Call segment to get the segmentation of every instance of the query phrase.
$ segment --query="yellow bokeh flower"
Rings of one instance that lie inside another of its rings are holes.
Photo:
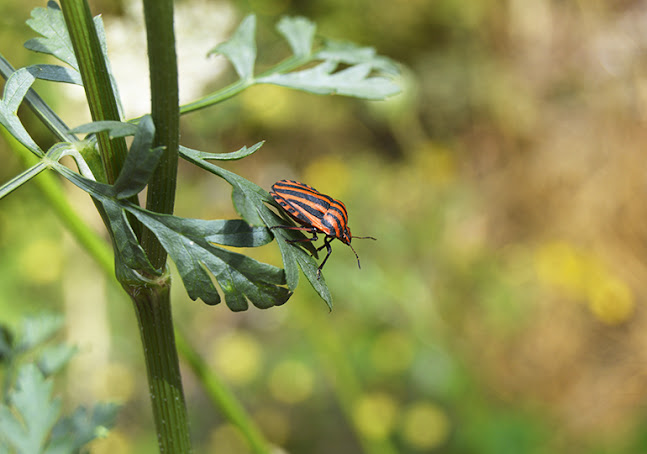
[[[451,423],[446,413],[442,408],[435,404],[430,402],[417,402],[409,407],[403,414],[402,429],[402,437],[408,444],[417,450],[424,451],[432,450],[443,444],[449,438],[451,427]]]
[[[589,308],[596,317],[603,322],[610,324],[616,324],[624,322],[633,314],[635,305],[633,295],[630,289],[624,282],[619,279],[611,277],[593,282],[589,290]]]
[[[256,339],[249,335],[244,333],[235,333],[217,341],[215,346],[215,350],[212,356],[212,362],[223,375],[233,383],[242,384],[248,383],[258,375],[261,365],[261,358],[260,347]]]
[[[273,396],[278,400],[285,403],[294,404],[305,400],[311,396],[314,386],[314,376],[310,368],[305,364],[299,361],[293,360],[285,360],[278,364],[271,373],[269,383],[270,390]]]
[[[365,436],[372,439],[383,439],[389,436],[393,431],[395,427],[399,411],[397,403],[391,396],[385,393],[374,393],[365,395],[355,403],[353,411],[353,420],[358,430]]]

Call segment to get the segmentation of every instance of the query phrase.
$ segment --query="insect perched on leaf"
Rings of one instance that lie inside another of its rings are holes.
[[[361,269],[359,257],[351,244],[352,236],[348,224],[348,216],[346,208],[342,202],[320,192],[308,185],[292,180],[280,180],[273,185],[270,194],[279,205],[298,223],[303,226],[275,226],[271,227],[289,230],[298,230],[312,233],[313,237],[297,240],[287,240],[291,242],[304,242],[317,241],[319,232],[325,235],[324,244],[316,250],[327,248],[327,254],[317,271],[317,276],[319,276],[324,265],[333,251],[329,242],[336,238],[349,246],[357,258],[358,265]],[[376,239],[372,237],[353,237],[355,238]]]

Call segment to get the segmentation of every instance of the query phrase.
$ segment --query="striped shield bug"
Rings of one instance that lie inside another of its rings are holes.
[[[359,257],[351,244],[352,238],[377,239],[372,237],[353,237],[348,226],[348,216],[346,208],[342,202],[320,192],[308,185],[292,180],[280,180],[273,185],[270,194],[273,198],[300,226],[275,226],[271,227],[289,230],[298,230],[312,233],[313,237],[297,240],[287,240],[291,242],[308,242],[318,240],[317,234],[325,234],[324,244],[316,250],[319,251],[326,247],[327,254],[317,271],[317,276],[319,276],[324,265],[331,254],[332,250],[330,242],[336,238],[340,240],[351,248],[357,259],[358,265],[361,269]]]

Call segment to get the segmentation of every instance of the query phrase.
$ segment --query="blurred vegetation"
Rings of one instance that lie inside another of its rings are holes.
[[[183,144],[217,153],[268,140],[259,154],[230,167],[267,189],[279,178],[295,178],[346,202],[354,235],[374,235],[379,241],[353,243],[363,262],[359,271],[351,251],[338,242],[324,272],[336,302],[331,314],[305,283],[285,307],[236,313],[190,301],[176,278],[175,313],[178,325],[209,363],[230,383],[270,440],[290,453],[355,453],[361,450],[353,426],[369,439],[388,440],[402,453],[633,453],[647,450],[645,315],[641,303],[645,299],[647,215],[642,199],[647,181],[639,160],[647,118],[645,57],[647,17],[644,2],[408,0],[404,1],[248,1],[217,5],[187,0],[179,3],[193,22],[177,18],[179,45],[209,49],[215,42],[192,41],[191,30],[202,33],[215,22],[226,29],[211,30],[215,37],[228,33],[247,11],[259,14],[259,45],[282,56],[287,52],[270,27],[279,15],[304,15],[317,22],[320,35],[366,44],[403,63],[404,94],[382,103],[309,95],[272,87],[256,87],[219,108],[194,113],[183,118]],[[22,315],[44,309],[65,311],[69,341],[81,349],[68,369],[67,398],[74,404],[109,399],[125,402],[114,432],[93,446],[92,453],[152,452],[155,448],[135,321],[128,302],[62,228],[32,185],[4,200],[0,212],[0,306],[3,323],[16,324]],[[187,372],[185,383],[197,452],[246,453],[245,442],[206,399],[198,382]],[[235,217],[226,185],[190,166],[181,166],[177,214],[207,218]],[[34,5],[13,1],[1,4],[3,51],[16,67],[29,63],[20,44],[28,37],[24,19]],[[110,25],[137,23],[130,15],[139,2],[94,1],[92,10],[104,13],[110,41]],[[70,188],[70,198],[90,223],[100,228],[87,197]],[[21,168],[2,142],[0,176],[5,181]],[[280,259],[275,244],[251,252],[278,265]],[[114,67],[122,85],[129,84],[129,68]],[[92,308],[78,305],[88,293],[97,297]],[[227,68],[212,85],[234,80]],[[74,99],[55,100],[73,112]],[[216,71],[219,59],[204,60]],[[86,120],[69,118],[73,126]]]

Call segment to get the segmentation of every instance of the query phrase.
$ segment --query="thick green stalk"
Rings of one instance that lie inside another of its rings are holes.
[[[146,24],[151,88],[151,113],[156,129],[154,146],[165,146],[165,151],[158,167],[148,185],[146,208],[155,212],[169,214],[173,214],[177,174],[179,142],[179,97],[177,64],[173,23],[173,0],[144,0],[144,12]],[[161,269],[166,261],[166,252],[151,231],[145,230],[142,237],[142,245],[153,265]]]
[[[117,279],[133,301],[139,324],[149,383],[150,393],[160,452],[182,454],[191,452],[191,448],[185,402],[173,330],[169,292],[170,278],[165,269],[166,253],[153,235],[147,232],[141,236],[142,245],[152,264],[161,271],[161,275],[152,277],[128,268],[123,263],[115,263]],[[166,151],[149,185],[147,208],[162,213],[172,213],[174,199],[179,135],[179,115],[177,97],[177,73],[175,61],[173,27],[173,9],[171,0],[145,2],[145,13],[148,29],[153,106],[153,119],[157,130],[155,144],[164,146]],[[119,120],[117,103],[111,88],[109,75],[86,0],[63,0],[62,7],[79,65],[92,115],[94,120]],[[111,142],[108,137],[99,135],[98,140],[108,182],[112,183],[119,174],[127,153],[125,142],[121,139]],[[169,96],[170,91],[170,98],[160,103],[162,96]],[[160,59],[162,50],[168,55]],[[156,82],[160,77],[164,83]],[[166,75],[170,72],[172,80]]]
[[[191,445],[188,427],[185,402],[174,335],[170,299],[170,275],[164,275],[149,286],[126,289],[133,300],[138,319],[142,342],[144,346],[150,395],[157,432],[160,453],[186,454],[191,452]]]
[[[137,283],[134,287],[124,286],[134,303],[138,318],[145,355],[153,412],[157,430],[160,453],[191,453],[191,443],[172,320],[170,296],[170,276],[167,269],[164,274],[148,283]],[[178,81],[173,24],[173,0],[144,0],[144,15],[146,24],[152,101],[151,113],[156,130],[153,147],[163,146],[165,151],[156,170],[148,184],[146,208],[154,212],[173,214],[176,184],[179,141],[179,106]],[[142,246],[153,266],[158,269],[165,269],[167,254],[155,236],[145,228],[141,238]]]

